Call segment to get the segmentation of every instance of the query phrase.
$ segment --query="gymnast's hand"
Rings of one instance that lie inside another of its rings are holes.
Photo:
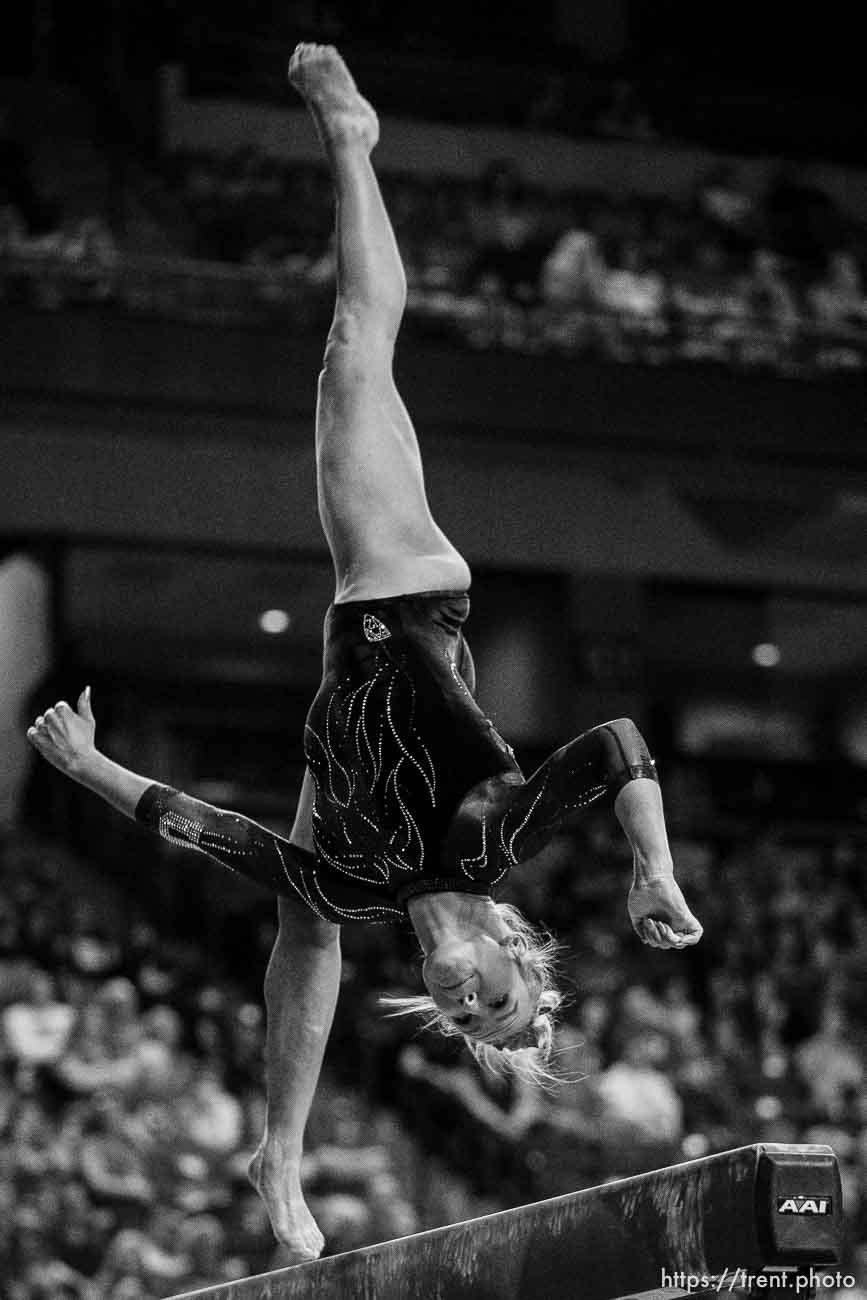
[[[251,1160],[248,1170],[249,1179],[265,1203],[276,1239],[289,1251],[288,1265],[292,1265],[318,1259],[324,1247],[324,1237],[305,1203],[301,1188],[299,1165],[293,1160],[289,1159],[265,1137]]]
[[[644,879],[637,878],[629,892],[627,907],[633,928],[643,943],[658,948],[681,948],[697,944],[704,930],[690,910],[678,885],[671,874]]]
[[[90,702],[90,687],[86,687],[79,696],[75,710],[63,699],[37,718],[27,732],[27,739],[46,760],[66,775],[75,777],[95,751],[95,721]]]

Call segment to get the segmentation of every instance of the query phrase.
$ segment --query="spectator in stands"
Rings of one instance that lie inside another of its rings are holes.
[[[2,1013],[2,1026],[7,1050],[20,1067],[30,1068],[57,1063],[63,1053],[69,1039],[75,1017],[74,1009],[66,1003],[57,999],[54,980],[47,972],[37,969],[31,976],[29,997],[6,1007]]]
[[[567,1022],[560,1024],[555,1037],[555,1052],[564,1083],[556,1092],[541,1098],[543,1110],[536,1120],[544,1132],[533,1131],[534,1145],[543,1149],[566,1138],[573,1138],[591,1142],[598,1141],[600,1104],[592,1083],[601,1073],[606,1057],[599,1042],[604,1026],[608,1025],[609,1011],[607,1000],[595,997],[584,1000],[578,1019],[592,1031],[588,1037],[583,1029]]]
[[[690,360],[728,360],[730,324],[744,313],[743,303],[735,288],[728,254],[718,238],[706,233],[687,250],[685,259],[671,269],[669,280],[671,303],[679,319],[679,354]]]
[[[542,264],[540,286],[542,299],[549,307],[577,307],[592,309],[596,304],[598,287],[604,271],[604,265],[598,241],[593,229],[592,209],[586,204],[576,203],[572,223],[556,241]]]
[[[8,1140],[14,1152],[18,1170],[32,1185],[49,1184],[50,1180],[67,1176],[74,1171],[77,1152],[69,1142],[62,1140],[58,1124],[51,1116],[38,1096],[24,1093],[10,1118]]]
[[[700,1039],[701,1031],[701,1016],[699,1008],[691,996],[687,980],[682,976],[673,976],[664,983],[661,993],[660,1001],[663,1012],[663,1025],[671,1041],[673,1051],[677,1054],[688,1053]]]
[[[109,298],[114,292],[114,273],[118,259],[118,248],[111,229],[105,220],[96,214],[83,219],[68,234],[63,245],[63,259],[75,278],[71,290],[75,301],[101,302]]]
[[[121,1223],[128,1225],[138,1220],[144,1207],[152,1201],[154,1190],[139,1149],[129,1132],[126,1107],[120,1094],[105,1090],[94,1097],[90,1115],[85,1122],[80,1158],[81,1173],[94,1204],[111,1211]]]
[[[89,1281],[58,1260],[43,1261],[30,1266],[20,1295],[26,1296],[26,1300],[96,1300],[94,1291]],[[14,1288],[11,1300],[16,1300]]]
[[[182,1234],[188,1216],[182,1209],[158,1199],[143,1226],[143,1234],[146,1244],[143,1260],[153,1283],[163,1291],[178,1291],[190,1267],[190,1260],[184,1249]]]
[[[134,1086],[139,1095],[158,1098],[171,1097],[177,1093],[189,1077],[192,1067],[190,1059],[182,1049],[183,1023],[179,1013],[173,1008],[159,1003],[143,1015],[141,1021],[142,1034],[135,1052],[139,1070]]]
[[[654,1032],[669,1036],[670,1023],[668,1009],[660,996],[644,983],[635,982],[625,986],[616,1008],[615,1023],[611,1031],[613,1049],[619,1053],[632,1038],[647,1032]]]
[[[63,926],[54,929],[53,942],[58,951],[56,956],[66,966],[89,981],[95,978],[105,979],[118,972],[122,959],[120,936],[111,932],[111,926],[107,919],[99,916],[98,910],[91,901],[76,897],[67,900]]]
[[[94,1279],[94,1285],[97,1295],[108,1300],[118,1300],[121,1296],[126,1300],[149,1300],[150,1285],[151,1279],[147,1264],[149,1244],[146,1237],[137,1229],[127,1227],[117,1232],[109,1243],[102,1265]]]
[[[591,994],[584,997],[577,1011],[577,1022],[574,1026],[565,1026],[557,1049],[568,1077],[580,1079],[597,1075],[604,1066],[608,1053],[607,1048],[608,1038],[611,1028],[611,1006],[608,998],[598,994]]]
[[[668,1060],[669,1052],[665,1038],[659,1033],[647,1030],[633,1035],[625,1043],[621,1057],[599,1075],[592,1086],[601,1106],[599,1122],[601,1132],[614,1137],[626,1136],[643,1143],[676,1143],[681,1139],[683,1127],[683,1109],[681,1101],[663,1068]]]
[[[229,1019],[226,1049],[226,1082],[231,1092],[242,1094],[261,1084],[262,1078],[265,1044],[265,1025],[261,1006],[252,1002],[245,1002],[234,1009]]]
[[[147,1284],[140,1279],[132,1276],[126,1276],[119,1279],[106,1294],[105,1300],[151,1300],[151,1293]]]
[[[509,161],[492,163],[485,171],[471,201],[468,216],[470,233],[477,252],[468,272],[468,282],[471,289],[493,277],[510,296],[533,296],[543,253],[541,244],[542,216],[538,200],[530,193],[515,164]]]
[[[811,282],[807,290],[806,299],[813,319],[826,330],[839,330],[847,326],[867,323],[867,296],[864,291],[861,273],[854,253],[845,247],[830,252],[823,273]]]
[[[81,1008],[78,1023],[71,1034],[67,1050],[53,1071],[56,1081],[69,1092],[88,1095],[106,1087],[130,1092],[137,1087],[147,1066],[141,1059],[142,1027],[138,1017],[138,994],[129,980],[118,978],[105,982],[90,1001]]]
[[[202,1064],[198,1068],[191,1082],[176,1103],[176,1112],[179,1140],[210,1161],[227,1157],[238,1148],[243,1132],[243,1110],[238,1100],[223,1087],[219,1074],[211,1064]]]
[[[188,1217],[180,1226],[178,1241],[180,1252],[187,1262],[183,1280],[185,1289],[196,1289],[237,1280],[245,1275],[247,1265],[236,1257],[226,1257],[226,1235],[220,1220],[212,1214],[202,1214]]]
[[[59,1190],[60,1200],[58,1217],[51,1230],[51,1243],[54,1254],[70,1267],[86,1277],[93,1277],[103,1261],[110,1230],[113,1225],[113,1217],[110,1211],[97,1208],[91,1203],[86,1186],[80,1179],[72,1177],[64,1181]]]
[[[698,217],[706,226],[710,235],[717,238],[726,251],[737,257],[750,250],[755,241],[757,216],[755,201],[742,180],[738,167],[729,163],[721,163],[713,167],[698,183],[695,198],[695,206]]]
[[[440,1065],[430,1060],[416,1044],[409,1044],[401,1051],[398,1067],[411,1079],[416,1079],[452,1098],[464,1112],[464,1117],[486,1126],[502,1139],[512,1142],[522,1138],[541,1117],[544,1109],[538,1087],[525,1081],[512,1079],[489,1079],[459,1063]]]
[[[386,1170],[372,1176],[367,1185],[365,1193],[365,1201],[369,1209],[374,1228],[370,1239],[384,1241],[411,1235],[421,1230],[418,1214],[400,1181],[393,1172]]]
[[[266,1271],[274,1255],[274,1241],[267,1209],[261,1199],[249,1186],[244,1178],[233,1191],[231,1201],[224,1218],[226,1226],[226,1248],[228,1256],[245,1259],[249,1272],[255,1274]]]
[[[343,1192],[333,1192],[325,1196],[312,1199],[316,1215],[325,1239],[325,1253],[332,1255],[355,1249],[368,1241],[371,1223],[371,1209],[362,1197]]]
[[[456,296],[470,280],[469,271],[475,256],[471,229],[470,208],[463,185],[442,178],[432,191],[419,182],[412,221],[405,224],[401,248],[409,244],[410,260],[407,282],[412,289],[411,271],[416,266],[418,284],[425,290],[450,292]]]
[[[196,1056],[216,1070],[220,1070],[225,1054],[225,1037],[222,1016],[222,1006],[217,1014],[201,1014],[196,1017],[193,1026],[193,1035]]]
[[[603,313],[600,320],[606,354],[618,360],[629,360],[638,355],[644,358],[655,359],[654,345],[659,345],[667,332],[665,313],[667,302],[667,287],[663,276],[650,265],[641,240],[628,239],[606,251],[596,290],[597,302]]]
[[[799,1045],[795,1052],[795,1063],[808,1092],[818,1118],[837,1121],[846,1117],[847,1101],[851,1089],[862,1089],[865,1082],[865,1061],[860,1051],[852,1043],[845,1013],[839,1002],[829,998],[824,1006],[820,1026],[817,1032]]]
[[[731,1145],[740,1140],[737,1124],[740,1096],[727,1059],[701,1036],[686,1040],[682,1045],[671,1075],[671,1081],[683,1106],[685,1132],[705,1134],[709,1145],[717,1147]]]
[[[786,276],[782,260],[773,252],[765,248],[759,248],[754,252],[746,273],[738,279],[738,290],[749,318],[777,327],[783,334],[789,334],[800,320],[796,297],[792,287]]]

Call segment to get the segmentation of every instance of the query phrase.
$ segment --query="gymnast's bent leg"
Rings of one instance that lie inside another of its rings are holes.
[[[465,562],[434,521],[427,502],[420,453],[412,424],[395,386],[392,370],[393,350],[405,306],[406,284],[399,252],[369,155],[379,135],[376,113],[359,93],[346,66],[333,47],[301,45],[290,64],[290,80],[308,104],[329,161],[335,190],[338,264],[336,306],[319,383],[316,428],[317,479],[320,515],[335,567],[337,603],[426,590],[466,588],[471,578]]]

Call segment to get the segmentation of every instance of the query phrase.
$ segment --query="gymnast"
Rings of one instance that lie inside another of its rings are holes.
[[[336,593],[325,620],[323,680],[307,717],[304,738],[306,770],[289,838],[120,767],[97,749],[89,686],[72,707],[63,700],[35,719],[27,738],[54,767],[172,842],[189,845],[278,894],[279,931],[265,977],[267,1106],[265,1131],[249,1172],[268,1208],[275,1234],[295,1262],[318,1257],[325,1242],[301,1194],[300,1170],[303,1136],[335,1010],[340,978],[340,927],[346,923],[409,923],[420,941],[425,996],[384,999],[396,1014],[419,1013],[444,1033],[459,1035],[482,1066],[542,1080],[549,1078],[553,1015],[561,1000],[554,980],[554,941],[492,895],[513,866],[535,856],[558,830],[592,804],[607,797],[633,851],[634,879],[626,902],[633,927],[643,943],[662,949],[696,944],[702,933],[675,880],[655,765],[635,724],[623,718],[597,726],[556,752],[526,780],[511,750],[476,704],[473,663],[462,631],[469,609],[470,568],[431,517],[414,428],[394,384],[391,359],[405,303],[405,274],[369,156],[378,138],[378,119],[332,46],[298,45],[289,64],[289,79],[307,103],[329,162],[335,190],[338,259],[336,305],[319,382],[315,437],[319,513],[335,567]]]

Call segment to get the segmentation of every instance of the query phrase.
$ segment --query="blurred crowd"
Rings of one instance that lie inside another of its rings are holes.
[[[827,193],[790,165],[780,164],[757,189],[736,166],[719,165],[702,177],[689,200],[546,190],[526,184],[515,162],[493,162],[476,181],[388,174],[382,184],[408,272],[410,327],[472,347],[591,356],[613,361],[710,363],[796,375],[861,372],[867,363],[866,232],[843,215]],[[305,330],[328,319],[335,273],[331,185],[323,168],[285,163],[248,146],[227,157],[174,155],[157,172],[131,168],[120,222],[110,223],[96,210],[67,213],[9,172],[0,197],[0,293],[8,301],[28,302],[44,309],[110,302],[128,311],[181,316],[217,323],[238,320]]]
[[[509,897],[562,940],[567,1012],[555,1045],[562,1086],[554,1093],[481,1075],[454,1043],[384,1015],[376,1000],[381,991],[418,991],[417,958],[411,938],[386,927],[349,927],[344,934],[343,986],[323,1080],[308,1130],[304,1183],[331,1253],[755,1141],[831,1143],[840,1158],[849,1231],[847,1266],[861,1273],[867,1246],[867,905],[863,836],[841,832],[801,844],[759,833],[719,843],[683,835],[673,845],[684,889],[706,927],[704,942],[688,953],[648,953],[630,933],[624,905],[630,863],[608,820],[601,817],[563,838],[510,882]],[[263,1128],[263,1024],[260,986],[274,922],[252,929],[237,971],[201,941],[173,938],[168,917],[160,931],[65,850],[15,834],[3,842],[0,923],[0,1024],[2,1031],[0,1194],[4,1207],[0,1263],[11,1300],[154,1298],[280,1266],[265,1212],[246,1180],[246,1166]],[[185,856],[170,849],[167,870],[184,870]]]
[[[158,932],[67,851],[14,835],[0,843],[0,1274],[7,1300],[148,1300],[257,1273],[288,1263],[272,1235],[264,1206],[247,1180],[246,1169],[264,1127],[262,999],[250,999],[201,947]],[[349,1090],[334,1091],[324,1080],[310,1123],[303,1177],[310,1203],[332,1252],[416,1231],[419,1219],[404,1187],[402,1136],[393,1119]],[[466,1210],[463,1201],[452,1205],[445,1185],[441,1203],[428,1203],[426,1211],[443,1221]]]

